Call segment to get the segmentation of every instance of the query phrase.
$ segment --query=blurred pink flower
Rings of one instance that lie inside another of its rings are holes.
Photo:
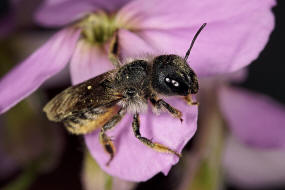
[[[234,136],[238,137],[241,142],[250,146],[255,147],[267,149],[276,148],[285,148],[285,140],[284,136],[285,132],[285,108],[270,98],[266,96],[237,88],[231,87],[222,87],[219,92],[219,99],[221,110],[223,114],[227,120]]]
[[[224,87],[219,90],[219,99],[221,111],[225,117],[227,123],[231,130],[232,135],[228,138],[223,162],[227,176],[232,184],[242,187],[247,187],[262,188],[269,186],[284,185],[285,173],[284,161],[285,155],[285,140],[284,136],[285,132],[285,107],[268,97],[267,96],[232,87]]]
[[[228,183],[244,189],[276,189],[273,187],[284,187],[285,183],[285,166],[284,161],[285,157],[285,153],[284,149],[280,148],[262,149],[257,147],[253,147],[243,143],[236,136],[230,135],[226,140],[226,144],[224,152],[223,165],[225,169],[225,177]]]
[[[263,49],[273,28],[274,19],[270,8],[275,5],[275,0],[234,0],[229,2],[220,0],[208,0],[201,2],[190,0],[182,0],[178,2],[173,0],[138,0],[132,1],[122,0],[118,1],[88,0],[47,0],[39,10],[36,17],[38,23],[48,27],[60,27],[65,26],[46,43],[9,73],[0,82],[0,113],[4,112],[37,89],[43,82],[60,71],[70,62],[70,71],[73,85],[114,68],[107,57],[111,39],[118,33],[119,52],[121,57],[132,57],[149,53],[157,56],[162,52],[184,55],[194,34],[202,23],[207,22],[207,27],[199,37],[190,57],[192,67],[200,78],[235,71],[245,66],[258,56],[259,52]],[[110,134],[115,137],[114,142],[117,149],[116,155],[109,167],[104,166],[109,157],[104,151],[98,140],[98,131],[84,137],[92,155],[106,172],[124,179],[135,181],[144,181],[161,171],[166,175],[173,164],[178,163],[178,158],[174,156],[156,152],[140,143],[133,135],[131,127],[131,116],[127,115]],[[185,120],[182,124],[165,113],[155,117],[149,109],[141,118],[142,125],[141,130],[142,135],[151,138],[180,152],[189,139],[194,135],[197,125],[197,110],[196,106],[188,107],[180,100],[170,98],[169,103],[183,112]]]

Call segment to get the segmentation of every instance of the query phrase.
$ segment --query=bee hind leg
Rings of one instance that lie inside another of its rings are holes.
[[[133,117],[132,127],[136,138],[137,138],[144,144],[148,146],[156,151],[166,153],[174,154],[179,157],[182,155],[173,150],[168,147],[161,144],[152,142],[151,140],[141,136],[140,131],[140,126],[139,115],[137,112]]]
[[[126,111],[126,110],[121,108],[117,114],[115,115],[106,123],[104,125],[101,129],[99,136],[100,141],[103,146],[105,151],[110,155],[110,158],[106,164],[107,166],[110,164],[114,157],[115,151],[115,147],[113,143],[111,138],[106,134],[106,131],[112,129],[122,118],[125,115]]]

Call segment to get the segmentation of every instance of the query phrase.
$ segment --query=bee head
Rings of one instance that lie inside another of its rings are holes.
[[[189,94],[196,94],[198,91],[198,82],[197,77],[193,70],[191,69],[183,58],[177,55],[161,55],[154,58],[153,63],[152,82],[152,86],[154,90],[161,94],[168,95],[177,95],[186,96]]]
[[[199,88],[198,83],[197,77],[193,70],[189,66],[187,63],[188,58],[195,41],[200,33],[206,25],[205,22],[199,29],[196,33],[184,58],[177,55],[161,55],[154,58],[153,62],[152,83],[152,87],[159,93],[166,95],[177,95],[186,96],[189,94],[196,94]]]

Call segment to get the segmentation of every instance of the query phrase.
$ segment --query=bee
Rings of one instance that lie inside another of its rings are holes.
[[[172,116],[182,121],[182,113],[159,97],[162,96],[183,96],[190,106],[198,104],[192,100],[191,95],[197,93],[199,88],[197,76],[187,63],[190,52],[198,35],[206,25],[205,22],[196,33],[184,58],[173,54],[157,56],[148,60],[140,59],[133,60],[120,66],[120,67],[68,88],[60,93],[47,103],[43,109],[49,120],[56,122],[63,122],[68,131],[73,134],[82,135],[90,133],[97,129],[100,129],[99,140],[110,157],[106,164],[109,165],[115,154],[115,147],[111,139],[106,132],[114,127],[124,116],[127,112],[133,114],[132,126],[135,137],[145,145],[159,152],[174,154],[180,158],[181,155],[168,147],[153,141],[141,135],[139,113],[143,112],[147,107],[149,101],[155,110],[160,110],[169,112]]]

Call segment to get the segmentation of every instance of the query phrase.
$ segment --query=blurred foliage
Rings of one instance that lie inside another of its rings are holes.
[[[137,183],[125,181],[109,175],[104,172],[89,153],[86,150],[85,156],[83,169],[82,174],[82,182],[85,190],[133,190],[136,184]]]
[[[216,85],[218,84],[214,84],[210,87],[201,89],[200,92],[199,103],[200,101],[200,115],[198,125],[198,129],[196,135],[196,140],[186,159],[187,165],[189,165],[188,174],[182,183],[180,190],[218,190],[222,189],[224,181],[223,180],[223,174],[221,165],[225,132],[224,134],[224,122],[221,114],[220,113],[216,98]]]
[[[7,39],[0,40],[0,77],[1,77],[6,73],[13,68],[14,65],[17,61],[17,54],[15,46],[15,42],[10,38],[5,38]]]
[[[82,181],[85,188],[85,190],[101,189],[104,190],[111,190],[112,188],[112,177],[102,171],[98,164],[96,163],[90,154],[91,153],[86,152],[85,155],[83,170]]]
[[[26,167],[20,175],[10,183],[1,189],[4,190],[22,190],[29,189],[29,188],[36,178],[37,174],[37,170],[39,166],[38,165],[37,163],[33,163],[35,164],[31,164],[31,166]]]
[[[12,182],[11,186],[28,186],[37,174],[50,171],[55,168],[62,151],[64,142],[59,130],[55,125],[47,121],[47,120],[42,113],[37,111],[40,110],[40,103],[37,95],[34,95],[23,101],[0,117],[1,126],[0,131],[0,147],[3,153],[14,161],[16,166],[22,171],[19,175],[15,182]]]

